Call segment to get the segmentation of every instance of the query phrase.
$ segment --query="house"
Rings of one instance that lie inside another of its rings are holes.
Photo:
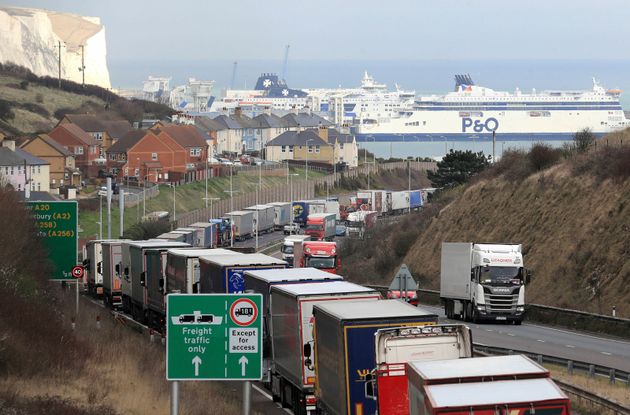
[[[25,190],[27,185],[31,191],[50,192],[50,177],[49,162],[34,156],[26,151],[15,147],[15,140],[4,139],[0,148],[0,182],[4,185],[11,185],[15,190],[20,191]]]
[[[75,166],[81,170],[83,177],[88,178],[97,177],[100,171],[105,168],[105,160],[100,157],[101,143],[94,139],[93,136],[87,133],[76,124],[66,123],[60,124],[48,133],[51,138],[75,155]]]
[[[215,157],[215,154],[220,154],[217,150],[218,139],[218,135],[219,131],[227,131],[222,125],[216,122],[212,119],[206,116],[198,116],[194,118],[194,125],[206,141],[208,145],[208,160]]]
[[[332,163],[333,153],[333,147],[318,134],[317,130],[311,129],[299,131],[287,131],[268,142],[266,147],[265,154],[266,159],[271,161],[280,162],[284,160],[304,160],[308,160]]]
[[[303,112],[301,113],[289,113],[282,117],[286,125],[289,130],[296,131],[305,129],[309,128],[330,127],[334,125],[324,118],[312,113]]]
[[[259,149],[264,148],[267,143],[289,129],[288,124],[280,117],[274,114],[263,113],[255,117],[250,121],[253,126],[255,139],[254,148]]]
[[[146,130],[130,130],[119,139],[106,151],[107,159],[106,166],[107,164],[107,170],[121,179],[125,179],[126,175],[124,173],[124,167],[127,162],[127,154],[130,148],[143,138],[146,133]]]
[[[71,124],[76,125],[84,131],[92,136],[95,141],[101,144],[101,157],[104,157],[104,152],[116,141],[122,137],[125,133],[133,128],[129,122],[125,120],[107,120],[101,117],[91,114],[67,114],[59,121],[58,125]]]
[[[158,122],[146,131],[142,137],[126,149],[126,161],[122,168],[124,177],[136,177],[140,180],[144,179],[153,182],[170,181],[168,182],[181,181],[191,182],[204,179],[206,175],[207,163],[207,150],[208,146],[205,139],[193,125],[177,125]],[[114,147],[114,151],[121,152],[127,144],[122,142],[118,143],[121,148]]]
[[[233,156],[240,154],[242,152],[243,142],[243,137],[244,133],[242,124],[240,123],[232,117],[225,115],[219,115],[212,120],[220,126],[220,130],[217,130],[216,154],[221,155],[225,154]]]
[[[335,163],[347,163],[349,167],[358,167],[358,147],[355,136],[350,134],[342,133],[333,128],[328,128],[328,142],[334,146],[334,155]]]
[[[70,185],[79,186],[81,183],[81,173],[75,164],[75,155],[65,147],[47,135],[43,134],[30,139],[21,145],[22,149],[39,158],[48,162],[50,166],[50,188],[55,188],[65,185]]]
[[[230,115],[230,118],[240,124],[241,128],[241,135],[242,145],[241,149],[238,153],[245,152],[261,151],[260,146],[256,144],[255,128],[255,124],[253,123],[251,118],[242,113],[242,109],[238,106],[235,110],[234,114]]]

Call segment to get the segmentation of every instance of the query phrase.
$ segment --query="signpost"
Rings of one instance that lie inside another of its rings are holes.
[[[262,294],[168,294],[167,299],[167,342],[166,373],[167,380],[172,381],[171,412],[176,415],[178,408],[178,381],[237,380],[248,381],[244,386],[249,393],[249,381],[262,379]],[[244,408],[249,408],[248,392],[244,396]]]
[[[26,207],[33,215],[38,232],[38,236],[42,238],[49,254],[49,259],[54,263],[54,269],[50,279],[62,281],[76,279],[72,274],[73,267],[77,264],[78,242],[78,210],[76,201],[26,201]]]

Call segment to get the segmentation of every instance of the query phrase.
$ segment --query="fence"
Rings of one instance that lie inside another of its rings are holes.
[[[153,185],[148,188],[144,188],[141,192],[135,193],[125,193],[124,200],[125,204],[125,208],[133,207],[141,203],[146,200],[156,197],[159,193],[159,185]],[[113,195],[113,200],[118,200],[119,195]]]
[[[410,162],[404,161],[402,162],[380,163],[371,164],[371,163],[361,165],[356,168],[314,179],[315,184],[319,186],[324,186],[335,187],[341,179],[342,177],[351,178],[358,177],[359,175],[376,174],[380,171],[389,171],[399,169],[407,169],[408,165],[413,170],[422,171],[435,170],[437,167],[437,163],[433,162],[420,162],[412,161]]]
[[[220,217],[231,211],[240,210],[249,206],[255,205],[257,201],[255,192],[251,192],[243,195],[237,195],[231,198],[219,200],[213,203],[209,207],[186,213],[177,216],[175,224],[179,227],[187,226],[196,222],[206,222],[213,217]],[[314,198],[315,190],[315,182],[309,180],[309,182],[303,181],[297,181],[292,183],[292,185],[280,185],[269,188],[264,188],[262,192],[258,195],[258,204],[264,204],[274,202],[288,202],[292,200],[309,199]],[[291,187],[294,193],[291,196]]]

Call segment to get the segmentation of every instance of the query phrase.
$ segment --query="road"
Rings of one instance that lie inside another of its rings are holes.
[[[485,345],[532,352],[600,365],[630,372],[630,342],[571,331],[566,329],[556,328],[529,323],[523,323],[520,327],[506,324],[477,324],[469,323],[473,336],[474,342]],[[456,320],[445,319],[444,310],[440,307],[421,305],[421,307],[438,314],[443,322],[459,322]]]

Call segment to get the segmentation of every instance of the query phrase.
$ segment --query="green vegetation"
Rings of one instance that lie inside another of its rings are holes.
[[[175,187],[175,208],[177,215],[205,207],[205,181],[201,181]],[[80,238],[90,238],[98,235],[99,229],[99,202],[98,198],[89,200],[83,199],[79,203],[79,225],[81,229]],[[173,212],[173,188],[161,184],[159,195],[146,200],[145,208],[147,213],[155,211],[164,211]],[[230,177],[208,178],[208,198],[229,199]],[[255,192],[258,185],[258,175],[233,175],[233,190],[242,193]],[[128,229],[133,225],[142,221],[143,207],[141,203],[125,210],[124,221],[124,228]],[[286,176],[263,176],[262,175],[262,190],[286,183]],[[112,201],[112,238],[120,235],[120,222],[117,201]],[[103,236],[107,233],[106,201],[103,197]],[[292,180],[303,180],[305,176],[305,169],[291,169],[292,174],[298,174]],[[321,177],[326,174],[309,170],[309,180]]]
[[[466,183],[469,179],[483,170],[489,165],[489,157],[484,156],[483,152],[473,153],[472,151],[450,150],[441,161],[437,163],[438,168],[436,172],[429,172],[428,176],[434,187],[441,188],[451,188]]]

